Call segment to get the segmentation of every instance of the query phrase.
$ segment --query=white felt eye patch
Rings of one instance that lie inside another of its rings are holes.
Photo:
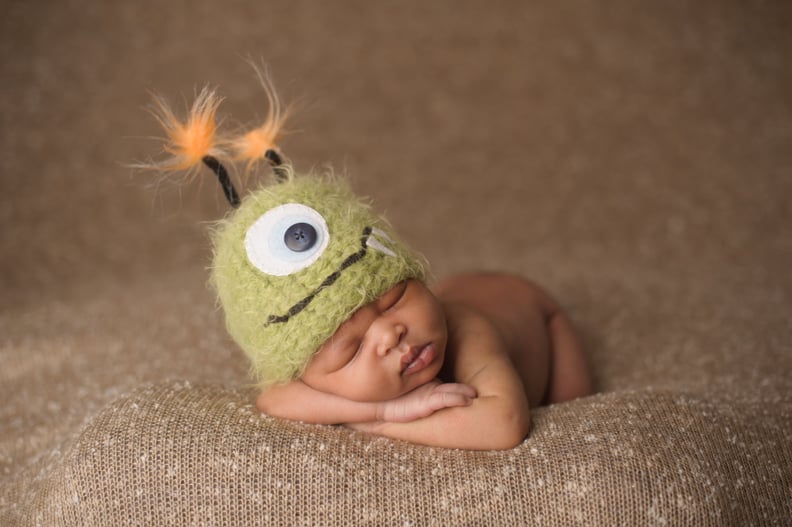
[[[314,209],[305,205],[294,203],[289,203],[271,209],[258,218],[247,231],[244,243],[248,259],[253,265],[266,274],[278,276],[290,275],[309,266],[317,260],[325,250],[330,240],[330,234],[324,218]]]

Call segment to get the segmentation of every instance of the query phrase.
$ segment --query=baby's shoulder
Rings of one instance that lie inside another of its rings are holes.
[[[506,342],[498,325],[486,312],[464,303],[458,302],[444,303],[448,332],[448,339],[447,354],[457,358],[484,357],[507,352]]]
[[[496,329],[494,322],[485,310],[480,309],[476,306],[469,303],[451,300],[442,303],[449,332],[459,332],[490,331]]]

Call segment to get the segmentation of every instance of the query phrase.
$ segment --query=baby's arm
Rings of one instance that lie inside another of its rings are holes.
[[[394,399],[376,402],[359,402],[317,390],[298,380],[289,383],[270,387],[262,391],[257,400],[257,406],[259,410],[271,416],[318,424],[346,424],[377,421],[398,422],[405,422],[425,417],[441,409],[451,407],[469,405],[476,396],[475,390],[469,386],[455,383],[442,383],[438,380],[431,381],[406,394]]]
[[[357,423],[354,428],[390,437],[432,446],[481,450],[514,448],[527,436],[530,425],[530,414],[529,405],[522,382],[508,356],[502,338],[493,324],[482,316],[462,306],[450,306],[447,310],[450,334],[448,361],[455,380],[473,386],[479,395],[469,406],[448,408],[435,412],[424,418],[404,423],[387,422]]]

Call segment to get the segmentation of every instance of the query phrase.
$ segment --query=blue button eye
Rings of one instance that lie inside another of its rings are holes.
[[[269,275],[282,276],[289,275],[309,266],[317,260],[325,250],[330,240],[330,235],[326,222],[320,213],[308,206],[295,203],[289,203],[272,208],[263,214],[248,228],[244,242],[248,260],[261,271]]]
[[[316,243],[318,238],[316,229],[311,224],[301,222],[293,225],[287,229],[284,235],[284,242],[289,249],[295,252],[303,252],[312,248]]]

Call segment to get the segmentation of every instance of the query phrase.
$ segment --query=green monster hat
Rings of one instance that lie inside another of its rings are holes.
[[[243,200],[239,208],[223,221],[213,235],[214,253],[212,280],[224,308],[229,332],[250,358],[255,377],[264,384],[285,382],[299,375],[313,354],[358,308],[378,298],[398,282],[411,278],[423,278],[423,267],[409,249],[397,241],[387,224],[377,216],[340,181],[324,180],[314,177],[294,177],[279,184],[256,191]]]
[[[371,211],[369,205],[353,193],[345,182],[334,177],[298,176],[283,161],[273,141],[283,121],[277,108],[277,101],[267,80],[260,75],[271,102],[271,112],[263,126],[232,141],[219,141],[215,135],[214,115],[220,100],[207,89],[198,96],[186,124],[178,121],[162,100],[157,100],[157,117],[168,133],[169,141],[165,149],[172,157],[152,166],[170,171],[189,170],[202,162],[215,173],[234,209],[212,232],[214,252],[211,279],[224,309],[228,332],[251,359],[253,375],[262,386],[286,382],[299,376],[315,352],[357,309],[379,297],[399,282],[413,278],[424,280],[423,261],[398,240],[387,223]],[[278,177],[277,183],[259,188],[240,200],[225,169],[218,159],[227,145],[236,150],[238,159],[248,159],[248,170],[260,159],[269,161]]]

